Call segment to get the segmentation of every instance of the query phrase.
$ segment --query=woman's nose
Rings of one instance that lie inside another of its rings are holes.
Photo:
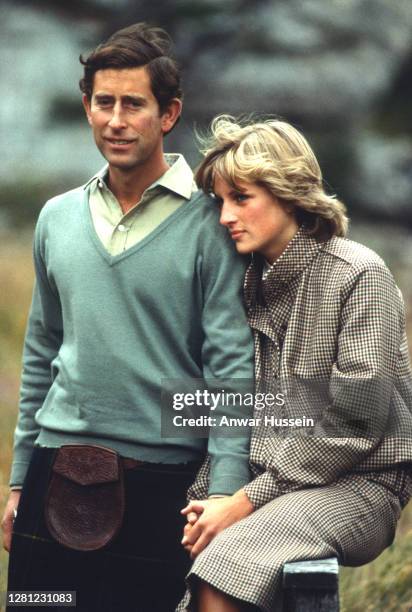
[[[237,220],[237,218],[233,209],[230,205],[224,202],[222,205],[221,209],[220,218],[220,223],[225,226],[228,226],[233,223]]]

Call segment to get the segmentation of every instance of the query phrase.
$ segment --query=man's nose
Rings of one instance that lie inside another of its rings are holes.
[[[123,110],[120,104],[115,104],[113,107],[112,114],[111,118],[108,125],[114,129],[119,129],[123,128],[127,126]]]
[[[223,202],[222,207],[221,205],[220,220],[220,224],[227,227],[229,226],[237,220],[236,214],[230,204]]]

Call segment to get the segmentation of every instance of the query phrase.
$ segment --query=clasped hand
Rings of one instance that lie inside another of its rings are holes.
[[[202,500],[193,500],[180,512],[187,517],[188,521],[184,529],[184,536],[181,543],[190,554],[190,558],[194,559],[209,543],[219,532],[252,513],[254,509],[252,504],[242,488],[232,496]]]

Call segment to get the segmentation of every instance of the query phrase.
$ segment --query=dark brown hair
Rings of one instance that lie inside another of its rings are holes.
[[[119,69],[138,67],[144,66],[147,70],[151,80],[152,91],[159,105],[160,112],[164,112],[173,98],[183,99],[180,83],[180,72],[176,61],[171,53],[172,42],[169,36],[163,29],[141,22],[117,31],[101,44],[86,57],[80,55],[80,61],[84,67],[84,75],[79,84],[81,90],[90,100],[92,95],[94,76],[97,71],[110,68]]]

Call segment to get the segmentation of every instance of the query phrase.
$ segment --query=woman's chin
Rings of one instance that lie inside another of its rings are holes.
[[[240,242],[236,242],[235,246],[238,253],[243,255],[252,253],[255,249],[250,245],[243,244]]]

